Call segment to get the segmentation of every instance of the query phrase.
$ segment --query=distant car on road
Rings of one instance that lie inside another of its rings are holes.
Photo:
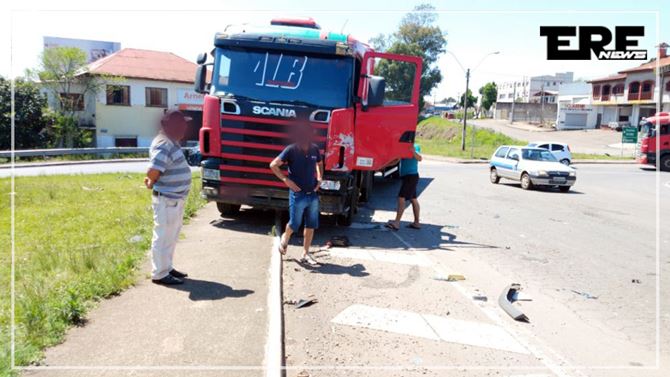
[[[552,186],[557,187],[563,192],[569,191],[571,186],[575,184],[576,180],[576,170],[559,162],[553,154],[546,149],[533,147],[511,146],[500,146],[490,159],[490,181],[495,184],[499,183],[500,179],[503,178],[519,181],[523,189],[527,190],[531,189],[535,186]]]
[[[550,151],[556,158],[560,162],[566,165],[571,165],[572,157],[569,145],[564,143],[552,142],[532,142],[528,144],[528,147],[532,147],[545,149]]]

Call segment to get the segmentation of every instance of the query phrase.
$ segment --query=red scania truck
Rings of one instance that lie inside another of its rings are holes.
[[[343,225],[350,225],[359,201],[369,197],[375,172],[380,171],[387,173],[396,166],[399,159],[412,155],[419,105],[419,88],[422,65],[419,57],[376,52],[367,45],[347,35],[322,31],[312,19],[274,19],[268,27],[230,26],[214,37],[213,63],[207,63],[208,54],[199,54],[195,85],[196,92],[204,93],[203,119],[199,137],[202,162],[203,195],[210,201],[216,201],[220,212],[227,215],[237,212],[242,204],[263,208],[284,209],[288,204],[288,188],[272,174],[268,165],[290,141],[290,128],[299,122],[309,122],[316,131],[316,141],[324,156],[325,170],[320,192],[322,212],[338,215],[338,222]],[[393,72],[392,79],[379,76],[379,72]]]
[[[638,153],[638,163],[659,166],[660,170],[666,171],[670,171],[670,113],[666,112],[660,112],[652,117],[646,118],[640,122],[641,138]]]

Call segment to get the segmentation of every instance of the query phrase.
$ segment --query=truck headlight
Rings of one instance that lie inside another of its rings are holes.
[[[320,189],[332,191],[335,191],[339,190],[341,186],[340,181],[324,180],[322,180],[320,185]]]
[[[219,181],[220,179],[220,171],[217,169],[213,169],[203,168],[202,171],[202,175],[203,179],[208,180],[214,180]]]

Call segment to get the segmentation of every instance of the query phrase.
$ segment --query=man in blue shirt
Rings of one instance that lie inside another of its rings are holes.
[[[397,201],[397,211],[395,220],[388,222],[385,226],[393,230],[398,230],[400,226],[400,222],[406,206],[406,201],[410,201],[413,211],[415,221],[407,226],[414,229],[420,229],[420,223],[419,219],[420,211],[420,207],[417,198],[417,187],[419,179],[418,168],[418,162],[422,160],[420,153],[420,147],[417,143],[412,146],[413,152],[413,158],[401,159],[399,171],[402,182]]]
[[[299,229],[304,218],[305,222],[303,252],[301,261],[315,266],[317,262],[309,255],[309,251],[315,230],[318,226],[319,214],[319,200],[317,191],[321,182],[323,173],[322,158],[318,146],[312,143],[313,131],[309,124],[296,125],[296,142],[288,146],[271,162],[270,167],[275,175],[289,187],[289,221],[281,238],[279,250],[282,254],[286,253],[291,235]],[[284,175],[280,167],[284,164],[288,165],[288,176]]]

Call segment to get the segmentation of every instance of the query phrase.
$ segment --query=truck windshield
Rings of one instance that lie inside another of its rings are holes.
[[[257,100],[266,101],[309,104],[321,107],[332,108],[349,107],[351,100],[351,85],[353,77],[353,58],[348,56],[331,56],[314,55],[292,52],[266,51],[237,48],[217,48],[215,70],[212,81],[216,94],[225,94]]]

